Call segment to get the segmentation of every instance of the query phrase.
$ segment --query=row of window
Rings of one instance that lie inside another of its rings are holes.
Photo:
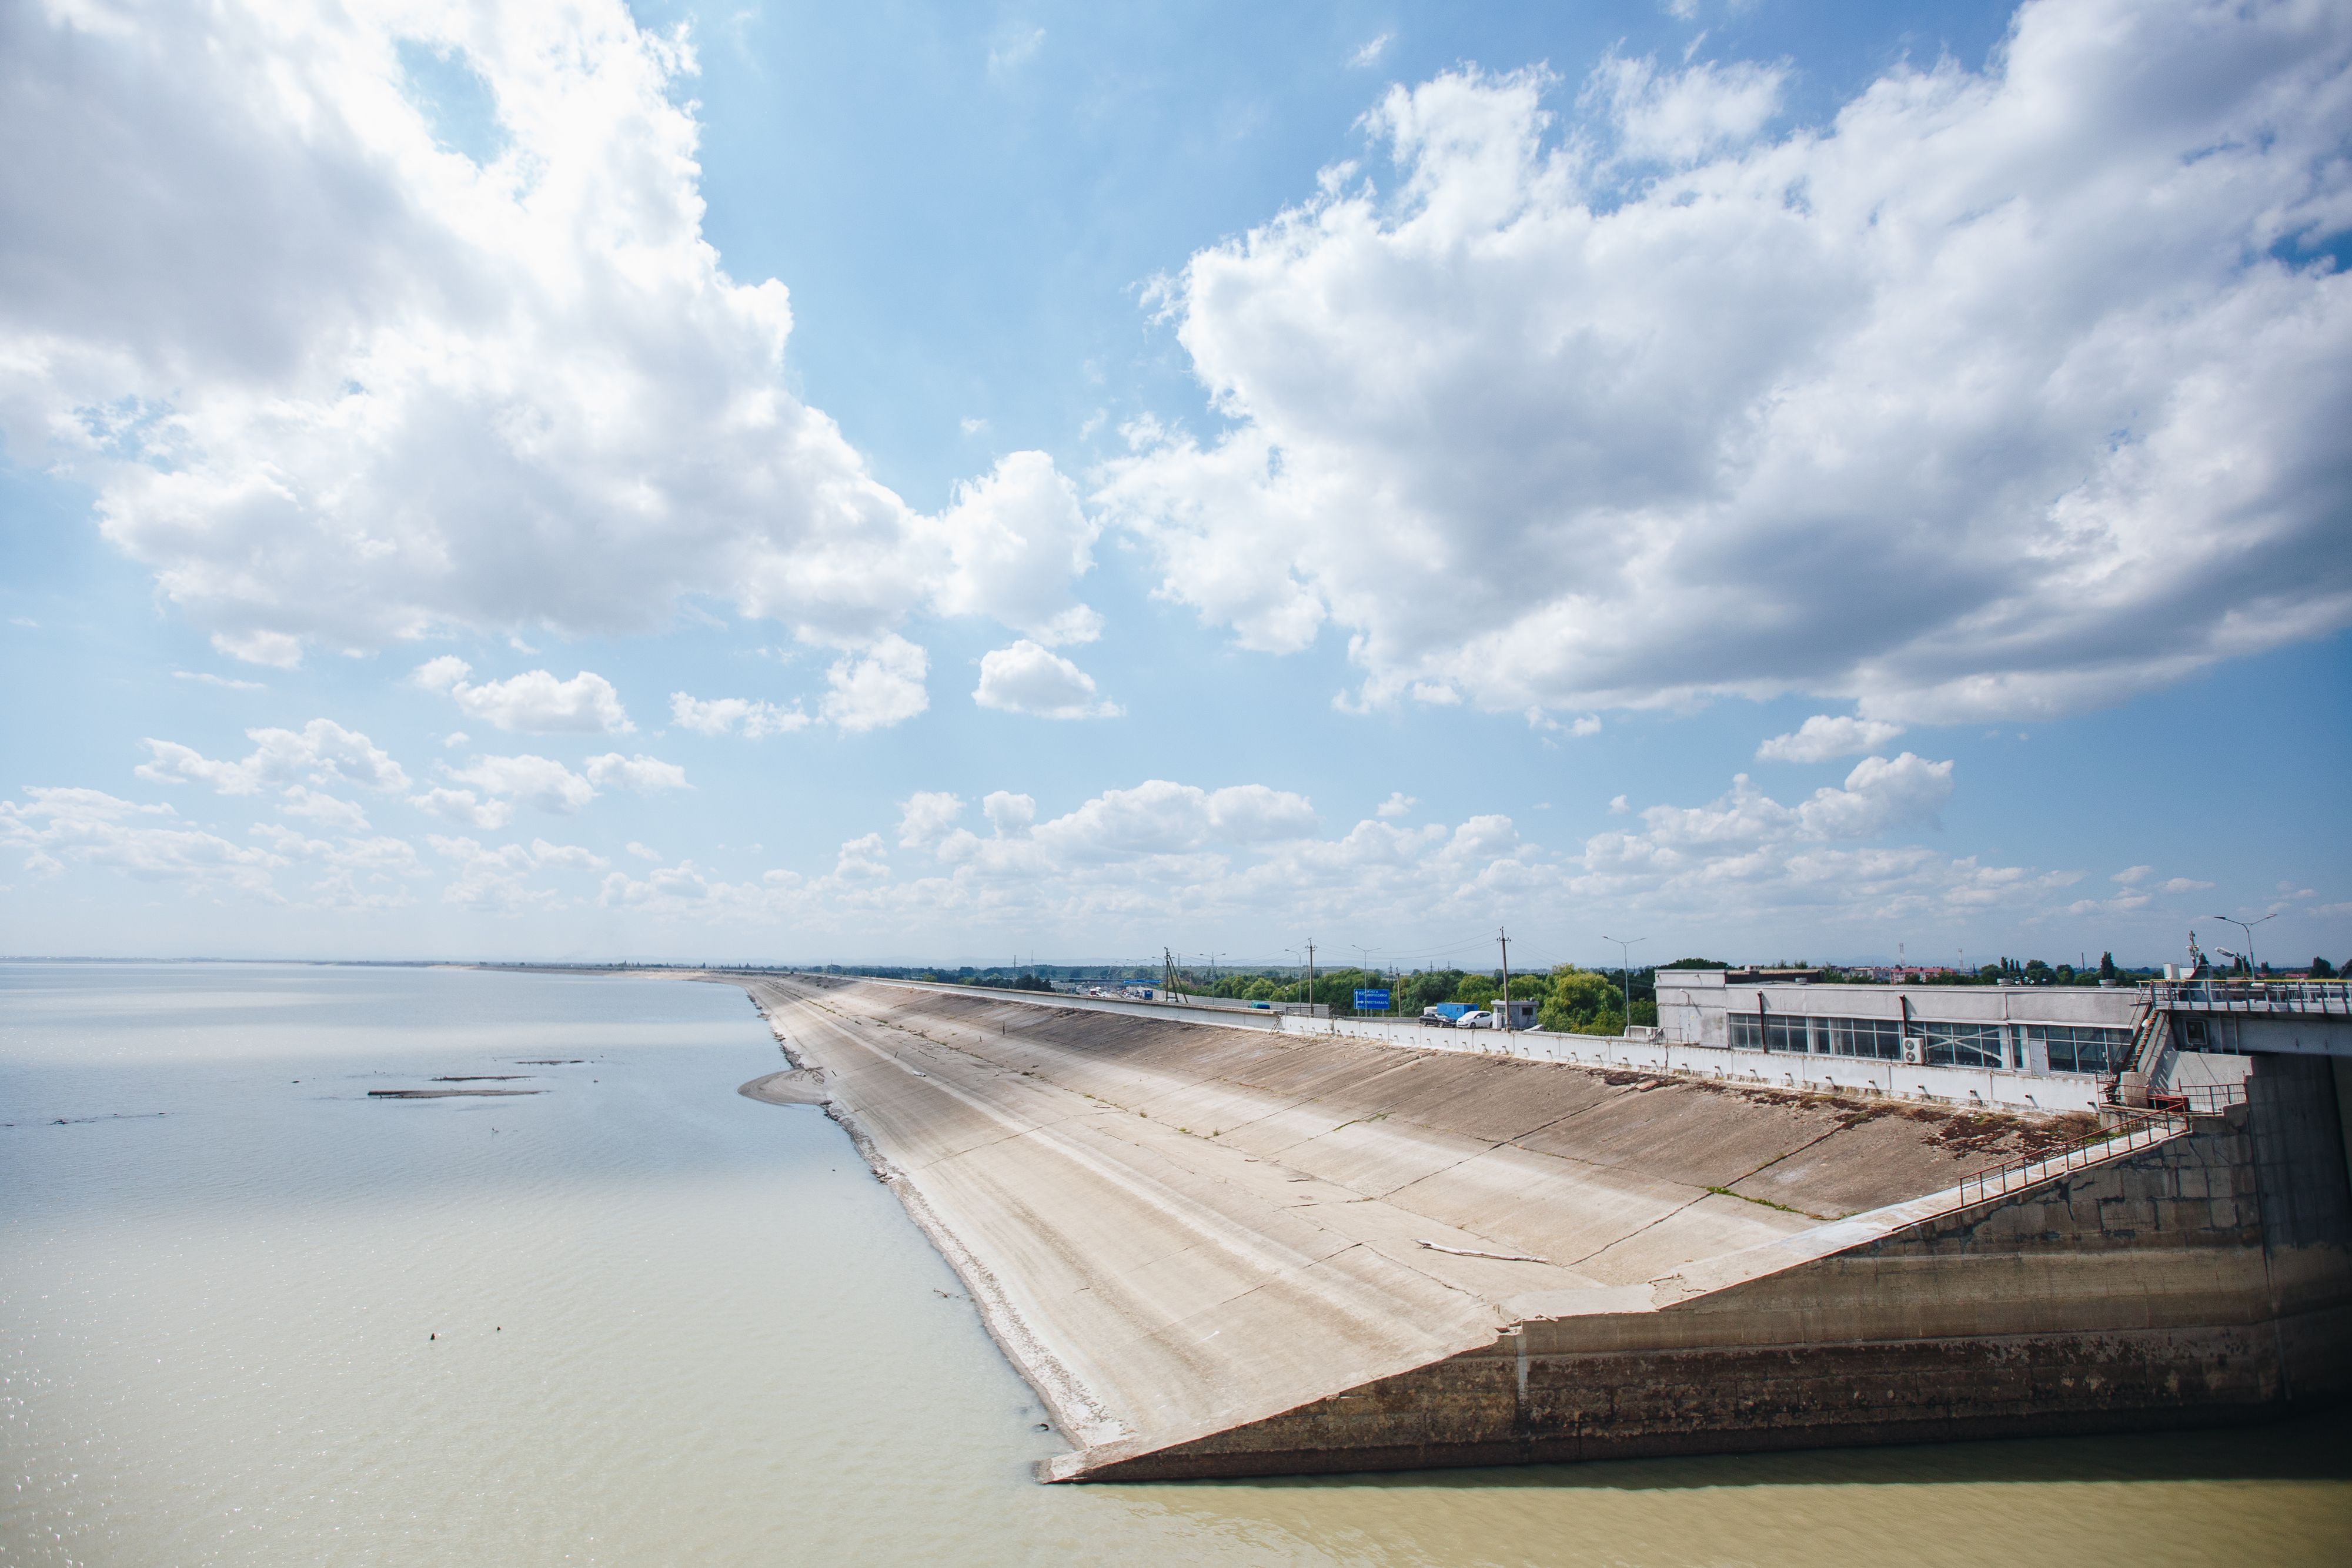
[[[2116,1070],[2129,1042],[2128,1030],[2082,1026],[1979,1023],[1912,1020],[1911,1030],[1925,1044],[1925,1060],[1928,1065],[1991,1068],[2027,1065],[2034,1045],[2045,1050],[2050,1071],[2095,1073]],[[1808,1017],[1737,1012],[1729,1014],[1730,1044],[1735,1048],[1894,1061],[1903,1056],[1903,1027],[1895,1019]]]

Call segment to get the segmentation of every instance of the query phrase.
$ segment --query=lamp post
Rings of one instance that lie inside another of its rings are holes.
[[[1647,938],[1620,939],[1603,934],[1602,939],[1615,943],[1621,946],[1621,977],[1623,988],[1625,1027],[1628,1030],[1632,1028],[1630,1000],[1630,946],[1647,940]]]
[[[2230,924],[2239,925],[2245,933],[2248,945],[2246,956],[2250,977],[2256,977],[2256,969],[2252,936],[2252,927],[2277,917],[2278,912],[2274,912],[2251,923],[2217,914],[2211,917],[2221,919]]]

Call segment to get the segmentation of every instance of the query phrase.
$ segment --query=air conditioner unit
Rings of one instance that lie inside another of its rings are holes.
[[[1906,1037],[1903,1043],[1903,1059],[1906,1064],[1924,1065],[1926,1059],[1926,1040],[1917,1037]]]

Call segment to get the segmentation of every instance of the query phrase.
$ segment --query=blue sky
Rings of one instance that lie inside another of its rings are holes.
[[[1604,934],[1648,936],[1636,956],[2166,958],[2262,915],[2261,957],[2352,956],[2352,857],[2341,822],[2352,653],[2352,296],[2340,267],[2352,211],[2352,20],[2323,5],[1725,5],[1576,7],[635,7],[366,6],[59,7],[0,20],[9,144],[43,150],[0,173],[0,616],[16,700],[0,739],[0,947],[17,953],[687,957],[949,962],[1195,956],[1472,958],[1507,924],[1517,959],[1601,961]]]

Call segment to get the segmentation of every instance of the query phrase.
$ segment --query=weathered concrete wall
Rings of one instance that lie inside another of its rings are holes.
[[[2250,1103],[2200,1121],[2194,1134],[2000,1199],[1932,1218],[1808,1263],[1659,1309],[1530,1321],[1504,1331],[1493,1345],[1360,1386],[1272,1419],[1098,1469],[1087,1479],[1140,1479],[1517,1462],[2220,1423],[2250,1419],[2352,1392],[2352,1195],[2334,1077],[2324,1063],[2271,1061],[2252,1080]]]

